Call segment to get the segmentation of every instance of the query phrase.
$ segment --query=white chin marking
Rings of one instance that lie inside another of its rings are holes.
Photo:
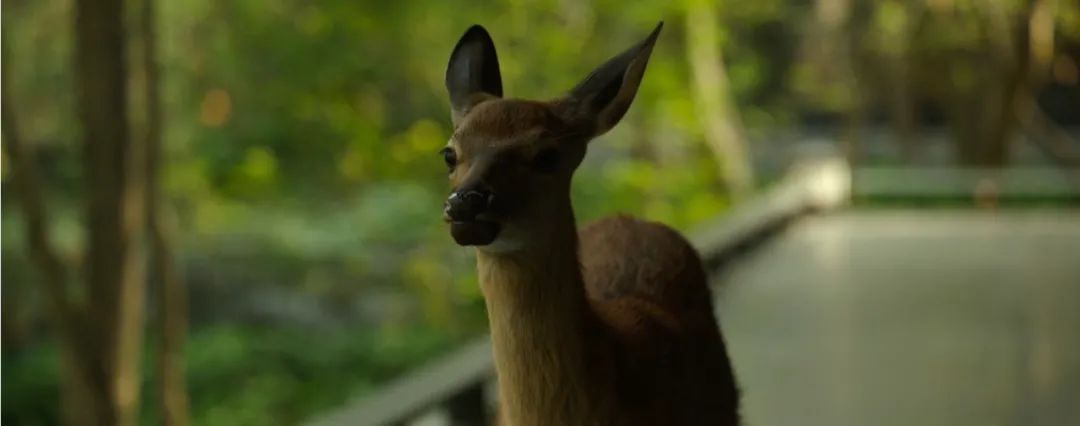
[[[489,244],[482,246],[477,246],[477,249],[489,253],[508,253],[520,250],[523,246],[522,240],[513,237],[503,230],[495,240]]]

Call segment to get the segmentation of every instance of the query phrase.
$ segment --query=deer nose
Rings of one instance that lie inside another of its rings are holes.
[[[490,206],[493,196],[492,192],[484,190],[465,190],[451,193],[446,203],[446,212],[452,221],[475,221],[478,215],[486,211]]]

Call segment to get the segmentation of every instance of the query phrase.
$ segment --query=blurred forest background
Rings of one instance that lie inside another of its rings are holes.
[[[828,138],[855,163],[997,166],[1026,161],[1076,167],[1080,162],[1075,126],[1080,125],[1080,3],[1076,0],[776,0],[736,1],[494,0],[473,1],[277,0],[3,0],[3,140],[2,273],[3,423],[12,425],[97,424],[291,425],[368,390],[485,329],[485,319],[469,250],[454,246],[440,220],[446,170],[437,154],[451,132],[442,74],[454,42],[470,24],[483,23],[495,37],[509,96],[548,99],[568,89],[594,67],[646,34],[660,19],[666,23],[634,107],[619,128],[595,142],[574,186],[579,221],[626,211],[688,230],[769,184],[799,143],[811,136]]]

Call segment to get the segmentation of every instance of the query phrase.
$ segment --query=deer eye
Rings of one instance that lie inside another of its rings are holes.
[[[457,164],[457,156],[455,151],[451,147],[446,147],[439,152],[443,157],[446,164],[448,168],[452,171]]]
[[[542,173],[549,173],[553,172],[558,168],[559,158],[559,153],[557,148],[545,148],[534,156],[531,162],[532,167],[536,170]]]

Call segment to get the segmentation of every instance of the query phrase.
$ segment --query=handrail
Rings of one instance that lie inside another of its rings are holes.
[[[475,425],[488,423],[484,388],[494,377],[489,336],[485,335],[448,355],[420,367],[385,386],[375,394],[348,402],[342,407],[322,415],[307,424],[313,426],[374,426],[403,424],[434,408],[442,407],[449,411],[449,424]],[[827,156],[801,160],[795,164],[783,180],[760,195],[740,205],[728,214],[690,234],[691,240],[711,270],[736,257],[795,218],[810,211],[834,209],[848,201],[850,188],[850,171],[843,159]]]
[[[795,163],[781,181],[753,199],[738,205],[730,212],[690,233],[690,240],[710,268],[715,268],[776,231],[792,219],[810,211],[823,211],[837,208],[849,202],[851,186],[851,173],[846,161],[838,157],[828,155],[801,159]]]
[[[424,410],[435,406],[484,383],[493,377],[492,356],[490,338],[486,335],[443,357],[418,368],[385,386],[376,394],[349,402],[343,407],[310,422],[310,426],[329,426],[346,425],[355,426],[397,424],[418,415]]]
[[[853,169],[853,198],[893,197],[915,197],[919,198],[956,197],[1035,198],[1039,197],[1080,199],[1080,170],[1044,167],[1023,166],[998,168],[953,167],[864,166]]]

